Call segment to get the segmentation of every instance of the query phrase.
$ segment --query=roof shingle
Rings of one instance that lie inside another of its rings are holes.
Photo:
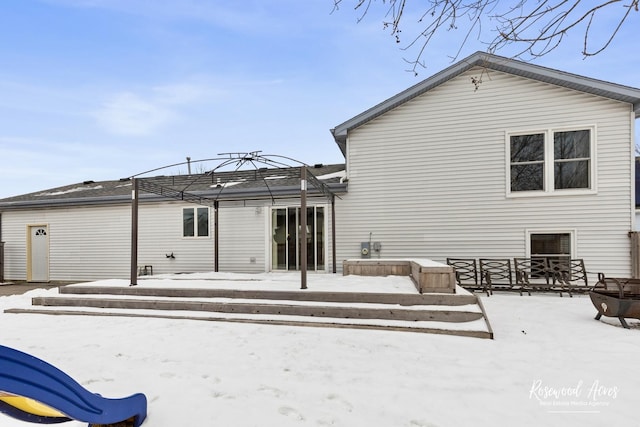
[[[186,175],[143,177],[137,178],[152,184],[155,187],[160,186],[174,192],[184,192],[219,200],[235,200],[257,198],[281,197],[300,193],[300,167],[289,168],[266,168]],[[88,181],[12,197],[0,199],[0,211],[28,207],[41,207],[72,204],[76,205],[114,203],[122,203],[131,199],[132,179],[125,179],[95,182]],[[321,182],[338,192],[346,192],[346,184],[341,182],[346,168],[344,164],[308,166],[308,171]],[[162,198],[160,195],[141,195],[141,198]],[[310,185],[308,190],[311,194],[319,192]]]

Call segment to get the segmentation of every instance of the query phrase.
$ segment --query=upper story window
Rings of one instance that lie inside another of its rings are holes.
[[[589,130],[554,132],[554,189],[583,188],[590,188],[591,137]]]
[[[183,208],[183,237],[209,237],[209,208],[205,207],[200,207],[196,208]]]
[[[545,154],[545,135],[542,133],[538,134],[518,135],[511,135],[510,140],[511,174],[511,191],[529,191],[544,190]]]
[[[561,190],[594,190],[594,153],[593,128],[572,130],[551,130],[543,132],[535,132],[519,134],[512,134],[508,135],[509,179],[509,194],[514,195],[518,194],[523,195],[546,194]]]

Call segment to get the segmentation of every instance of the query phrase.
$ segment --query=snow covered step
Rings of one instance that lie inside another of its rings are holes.
[[[107,309],[150,310],[179,311],[197,311],[225,313],[296,316],[332,318],[394,320],[407,321],[469,322],[483,318],[483,312],[475,306],[470,306],[468,310],[457,308],[448,310],[442,307],[435,309],[429,309],[402,308],[397,304],[389,304],[383,308],[379,304],[374,307],[368,307],[359,300],[358,305],[350,304],[339,305],[297,304],[284,300],[277,303],[249,302],[220,302],[216,301],[173,299],[103,298],[94,296],[88,297],[34,297],[31,303],[35,306],[77,307],[91,307]]]
[[[368,303],[397,304],[405,306],[420,305],[435,305],[458,306],[476,304],[477,299],[475,295],[469,294],[410,294],[388,293],[352,292],[333,292],[305,290],[280,291],[274,290],[254,290],[199,288],[167,288],[91,286],[73,285],[58,288],[61,294],[87,295],[107,295],[192,298],[230,298],[272,300],[301,301],[335,302],[342,303]]]
[[[127,284],[94,286],[88,285],[72,285],[58,288],[57,294],[33,298],[31,307],[5,309],[5,313],[62,315],[143,317],[165,319],[176,319],[298,326],[325,327],[403,331],[487,338],[493,338],[493,333],[479,298],[461,288],[456,294],[416,294],[413,290],[390,292],[347,291],[299,289],[260,289],[262,284],[253,282],[234,285],[247,287],[243,289],[228,287],[193,287],[139,286],[131,287]]]
[[[81,307],[42,307],[36,308],[14,308],[5,310],[5,313],[24,314],[62,315],[67,316],[133,317],[180,320],[212,321],[216,322],[245,323],[285,326],[316,327],[342,328],[439,334],[489,339],[493,339],[493,333],[488,323],[483,319],[467,322],[456,322],[419,321],[415,322],[393,320],[328,318],[273,315],[268,316],[252,314],[193,312],[163,311],[159,310],[134,310],[108,309]]]

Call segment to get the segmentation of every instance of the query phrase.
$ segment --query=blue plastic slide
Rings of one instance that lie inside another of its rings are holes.
[[[87,390],[65,373],[51,365],[31,355],[0,345],[0,412],[21,420],[35,423],[48,424],[59,423],[74,420],[86,422],[91,426],[116,424],[139,427],[146,418],[147,402],[145,395],[137,394],[122,399],[111,399],[102,397]]]

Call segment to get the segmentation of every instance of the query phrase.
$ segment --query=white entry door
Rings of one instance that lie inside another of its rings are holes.
[[[29,226],[29,257],[28,264],[29,268],[27,280],[34,282],[49,282],[49,238],[48,227],[45,225],[39,225],[37,226]]]

